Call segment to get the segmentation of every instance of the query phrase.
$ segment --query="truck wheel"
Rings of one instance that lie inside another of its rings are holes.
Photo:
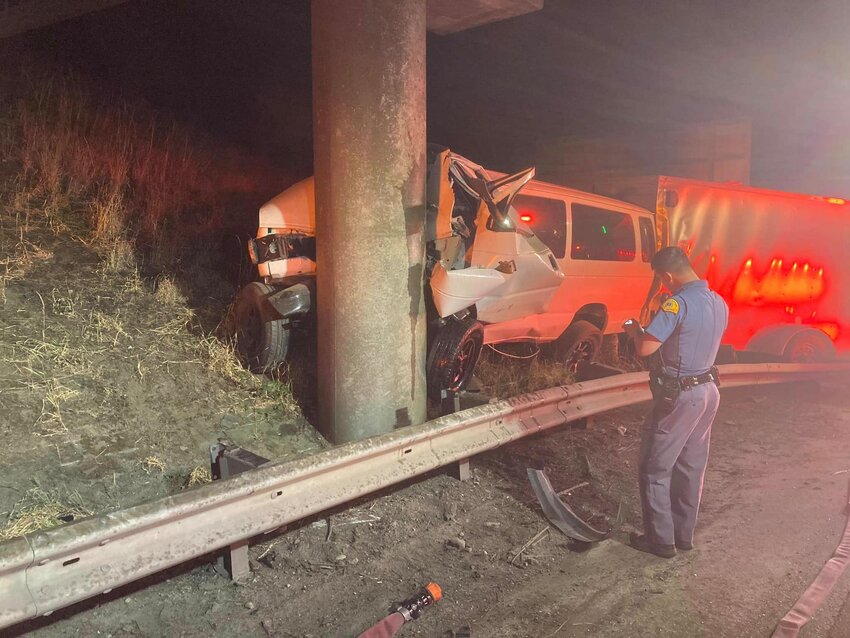
[[[602,332],[594,325],[588,321],[578,320],[569,326],[553,344],[553,350],[556,360],[561,361],[571,373],[576,373],[580,361],[594,361],[600,353],[603,337]]]
[[[831,362],[836,359],[836,351],[833,343],[826,334],[816,329],[810,329],[799,333],[791,338],[783,351],[782,360],[791,363],[818,363]]]
[[[468,322],[451,321],[438,331],[431,346],[427,362],[427,379],[428,397],[437,400],[441,399],[441,390],[456,392],[466,387],[472,376],[482,350],[484,334],[482,324],[476,321]]]
[[[272,287],[260,282],[252,282],[241,289],[233,305],[231,312],[231,324],[238,353],[250,370],[255,373],[264,373],[276,367],[285,360],[288,349],[290,331],[266,298],[275,291]]]

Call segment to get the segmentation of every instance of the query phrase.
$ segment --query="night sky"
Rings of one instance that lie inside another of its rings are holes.
[[[429,137],[495,169],[514,170],[533,163],[535,143],[564,136],[595,137],[653,131],[683,123],[748,118],[754,123],[752,184],[794,190],[850,196],[850,1],[790,0],[617,1],[547,0],[543,11],[449,36],[428,35],[428,93]],[[106,86],[133,98],[140,98],[215,137],[273,158],[287,173],[301,178],[311,172],[309,1],[305,0],[132,0],[124,5],[34,32],[5,44],[29,50],[44,58],[69,63]]]

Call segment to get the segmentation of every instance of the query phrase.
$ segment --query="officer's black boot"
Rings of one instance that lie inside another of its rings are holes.
[[[652,542],[644,535],[630,533],[630,545],[637,550],[649,553],[664,558],[672,558],[676,556],[676,549],[675,545],[660,544]]]

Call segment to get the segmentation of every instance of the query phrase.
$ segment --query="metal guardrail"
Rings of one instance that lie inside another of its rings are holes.
[[[181,563],[256,536],[416,476],[493,449],[520,438],[582,418],[650,399],[646,372],[638,372],[544,390],[469,409],[422,424],[259,469],[165,498],[0,543],[0,628],[52,612]],[[850,364],[737,364],[721,366],[723,387],[776,383],[805,379],[824,374],[850,372]]]

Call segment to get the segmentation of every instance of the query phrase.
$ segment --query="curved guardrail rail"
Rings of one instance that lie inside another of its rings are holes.
[[[639,372],[553,388],[466,410],[422,424],[258,469],[196,489],[52,529],[40,531],[0,544],[0,629],[54,611],[202,555],[264,533],[427,472],[501,446],[520,438],[585,417],[650,399],[646,372]],[[724,387],[785,382],[850,371],[850,364],[737,364],[720,366]]]

